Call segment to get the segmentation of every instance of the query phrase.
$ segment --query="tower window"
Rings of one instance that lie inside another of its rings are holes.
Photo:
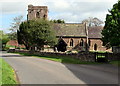
[[[43,17],[45,20],[47,16],[45,15]]]
[[[38,11],[36,14],[36,18],[40,18],[40,13]]]

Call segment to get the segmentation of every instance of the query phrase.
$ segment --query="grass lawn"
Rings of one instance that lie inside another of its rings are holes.
[[[15,73],[11,66],[7,63],[1,58],[0,59],[0,65],[1,63],[0,68],[0,73],[2,77],[0,77],[1,78],[0,81],[1,79],[0,84],[4,84],[2,85],[7,84],[18,84],[17,79],[16,81]]]
[[[18,54],[26,56],[31,56],[44,59],[50,60],[63,63],[67,63],[78,64],[103,64],[101,63],[94,62],[90,62],[80,61],[80,60],[69,57],[65,57],[57,56],[43,56],[30,54],[24,53],[16,53]]]

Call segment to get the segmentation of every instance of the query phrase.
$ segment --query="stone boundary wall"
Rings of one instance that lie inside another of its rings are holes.
[[[120,61],[120,53],[108,53],[107,55],[107,59],[111,61],[117,60]]]
[[[96,56],[95,52],[91,52],[85,53],[86,52],[74,53],[65,53],[59,52],[61,53],[57,52],[47,52],[33,51],[35,52],[26,50],[19,50],[11,49],[7,52],[11,52],[12,53],[13,52],[18,53],[16,52],[21,53],[33,54],[31,55],[35,54],[33,55],[47,56],[61,57],[65,58],[63,57],[73,58],[83,61],[95,62],[96,60]],[[120,54],[108,53],[99,53],[105,56],[107,60],[108,59],[109,61],[116,60],[120,60]]]
[[[94,56],[105,56],[105,60],[106,59],[109,61],[120,60],[120,53],[107,53],[109,52],[103,53],[95,52],[93,53],[97,55]]]
[[[112,50],[114,53],[119,53],[120,55],[120,46],[114,46],[113,45]]]

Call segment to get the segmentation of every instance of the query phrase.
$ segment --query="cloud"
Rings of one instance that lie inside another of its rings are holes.
[[[26,8],[24,3],[22,2],[2,2],[1,5],[2,3],[2,7],[1,11],[2,9],[2,14],[8,14],[21,13],[25,13],[25,9],[26,11],[25,7]]]
[[[50,14],[49,18],[52,19],[57,19],[55,18],[59,19],[62,18],[60,19],[65,19],[65,21],[70,22],[79,22],[83,19],[90,17],[94,17],[94,16],[99,18],[103,20],[104,21],[106,14],[108,11],[108,9],[111,9],[113,4],[114,4],[118,1],[116,0],[8,0],[10,1],[6,0],[0,0],[0,4],[2,4],[2,12],[3,16],[5,14],[12,14],[16,13],[23,14],[26,16],[27,12],[27,8],[28,4],[31,4],[39,6],[42,5],[47,5],[49,9],[49,16]],[[0,10],[1,12],[1,8]]]
[[[66,6],[62,5],[60,6],[56,4],[58,3],[54,2],[49,2],[47,3],[49,7],[50,11],[49,9],[49,13],[53,12],[56,13],[52,15],[51,14],[50,19],[63,19],[68,22],[79,22],[86,18],[91,17],[96,17],[103,20],[104,22],[105,20],[106,14],[108,13],[108,9],[111,9],[113,5],[115,2],[106,1],[100,0],[102,1],[98,0],[94,1],[96,2],[90,1],[91,2],[80,1],[82,2],[78,1],[80,2],[76,1],[76,2],[73,0],[72,4],[71,2],[65,2],[63,3],[67,5]]]

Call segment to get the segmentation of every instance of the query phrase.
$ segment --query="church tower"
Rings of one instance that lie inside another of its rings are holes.
[[[38,6],[28,5],[28,11],[27,20],[32,20],[41,18],[42,19],[47,19],[48,17],[48,7],[46,6]]]

